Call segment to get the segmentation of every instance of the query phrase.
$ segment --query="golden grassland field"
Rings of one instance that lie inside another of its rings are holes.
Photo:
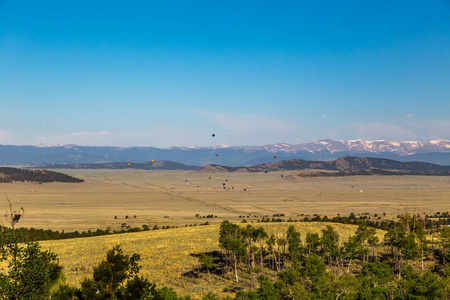
[[[212,281],[208,283],[206,272],[201,279],[181,275],[200,267],[196,255],[205,252],[219,250],[218,242],[219,234],[219,224],[215,225],[190,227],[102,236],[98,237],[48,241],[39,242],[44,249],[52,250],[58,256],[67,278],[67,283],[79,286],[84,277],[92,277],[92,268],[105,258],[106,252],[119,243],[126,254],[138,253],[142,256],[140,263],[142,267],[140,274],[159,286],[168,286],[173,288],[180,294],[200,297],[209,292],[214,292],[221,295],[224,288],[232,284],[232,280],[227,280],[219,276],[213,276]],[[264,227],[269,234],[273,233],[279,237],[283,237],[288,227],[293,224],[301,234],[304,243],[307,232],[319,233],[330,223],[259,223],[250,225]],[[339,234],[341,244],[356,231],[357,226],[342,224],[331,224]],[[377,230],[377,236],[381,241],[384,234],[382,230]]]
[[[85,183],[56,183],[42,184],[24,183],[0,184],[0,191],[13,201],[20,200],[14,209],[25,208],[25,213],[17,226],[70,231],[94,230],[101,228],[120,229],[124,223],[131,227],[151,226],[178,226],[179,228],[86,238],[40,242],[43,248],[51,250],[57,254],[69,284],[79,285],[84,278],[92,276],[92,268],[105,258],[106,252],[119,243],[126,254],[137,253],[141,255],[142,275],[158,285],[167,285],[183,295],[188,294],[198,297],[212,291],[223,295],[223,289],[232,285],[232,281],[215,275],[210,283],[206,280],[206,276],[199,278],[181,275],[199,268],[197,254],[218,250],[219,223],[226,219],[235,222],[241,222],[244,215],[247,222],[255,226],[263,226],[269,232],[281,237],[289,225],[293,224],[300,231],[303,240],[308,232],[320,232],[328,224],[322,223],[256,223],[263,216],[284,214],[286,218],[299,219],[301,214],[308,215],[318,214],[330,216],[366,213],[383,215],[387,218],[393,218],[407,209],[410,213],[430,213],[447,211],[450,207],[450,178],[434,176],[358,176],[330,178],[289,178],[289,172],[282,172],[256,173],[204,173],[197,171],[86,170],[59,170],[64,173],[84,179]],[[341,244],[356,230],[356,226],[340,224],[331,224],[338,231]],[[4,195],[4,211],[9,207]],[[382,239],[383,231],[377,230],[378,238]],[[197,226],[207,221],[213,225]],[[213,218],[202,218],[208,215],[218,216]]]
[[[120,229],[123,223],[133,227],[140,227],[145,224],[163,226],[181,226],[205,223],[218,223],[225,219],[238,222],[242,219],[238,217],[251,215],[249,221],[276,214],[284,214],[288,218],[298,219],[301,214],[310,215],[317,214],[330,216],[347,215],[351,212],[357,213],[386,214],[386,218],[392,218],[408,209],[412,213],[431,213],[450,210],[450,178],[435,176],[367,176],[299,178],[295,179],[289,178],[289,172],[249,173],[205,173],[197,171],[154,171],[132,170],[57,170],[64,173],[84,179],[84,183],[49,183],[45,184],[23,183],[0,183],[0,192],[8,196],[10,200],[21,199],[16,208],[24,207],[25,213],[18,226],[70,231],[94,230],[101,228]],[[211,215],[218,216],[211,219],[195,218],[196,213],[202,216]],[[6,211],[7,203],[5,196],[3,204]]]

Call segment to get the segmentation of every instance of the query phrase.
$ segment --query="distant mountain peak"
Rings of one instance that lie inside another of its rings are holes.
[[[63,147],[63,145],[61,144],[48,145],[41,143],[37,143],[39,144],[30,145],[33,146],[40,148],[46,148],[59,147]]]
[[[256,146],[231,146],[220,144],[207,147],[196,146],[192,147],[175,147],[167,148],[145,147],[123,147],[64,145],[48,145],[40,144],[32,146],[26,146],[0,145],[0,164],[6,165],[11,164],[40,164],[63,163],[108,163],[128,161],[138,163],[143,163],[153,160],[167,160],[189,165],[203,166],[209,164],[222,164],[234,166],[273,162],[274,156],[278,157],[277,161],[289,159],[332,160],[342,156],[367,156],[392,159],[404,161],[421,161],[446,165],[450,165],[450,141],[441,139],[426,141],[400,141],[378,140],[338,140],[325,139],[294,145],[285,142],[273,144]]]

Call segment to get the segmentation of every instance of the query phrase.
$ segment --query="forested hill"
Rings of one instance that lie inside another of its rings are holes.
[[[200,171],[211,172],[218,172],[225,171],[232,172],[237,171],[254,172],[277,171],[291,170],[312,169],[336,171],[344,173],[354,173],[355,175],[376,174],[382,174],[383,172],[387,174],[395,173],[396,175],[407,174],[440,175],[450,175],[450,166],[444,166],[422,162],[403,162],[392,160],[379,158],[359,157],[351,157],[347,156],[331,161],[309,161],[297,159],[278,161],[270,163],[261,164],[248,167],[232,167],[213,165],[204,166]]]
[[[9,183],[17,181],[24,182],[35,182],[39,183],[60,182],[66,182],[79,183],[85,181],[62,173],[52,171],[44,170],[32,170],[15,168],[5,167],[0,167],[0,182],[5,183]]]

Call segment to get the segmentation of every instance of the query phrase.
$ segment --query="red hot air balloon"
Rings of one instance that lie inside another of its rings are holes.
[[[276,157],[278,156],[274,155],[274,159],[278,158]]]

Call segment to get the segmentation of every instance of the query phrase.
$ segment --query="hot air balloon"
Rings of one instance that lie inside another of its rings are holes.
[[[212,134],[212,137],[215,137],[215,134]]]
[[[301,165],[299,165],[299,168],[301,168]]]
[[[219,154],[216,153],[215,156],[217,157]]]
[[[208,179],[211,179],[211,176],[209,176]]]
[[[249,186],[246,187],[249,188]]]
[[[214,186],[214,189],[217,189],[217,186]]]
[[[185,182],[188,182],[188,179],[185,179]]]
[[[128,163],[128,167],[129,166],[132,164]]]
[[[223,186],[225,186],[225,183],[223,183]]]
[[[151,163],[155,162],[153,161],[155,160],[151,160]]]
[[[276,157],[278,156],[274,155],[274,159],[278,158]]]
[[[281,178],[282,177],[285,175],[281,174]]]
[[[234,186],[232,186],[233,191],[234,190]]]
[[[246,187],[245,189],[244,187],[244,191],[247,191]]]
[[[225,185],[223,188],[224,189],[226,189]]]
[[[269,173],[267,172],[269,171],[265,171],[265,174]]]

